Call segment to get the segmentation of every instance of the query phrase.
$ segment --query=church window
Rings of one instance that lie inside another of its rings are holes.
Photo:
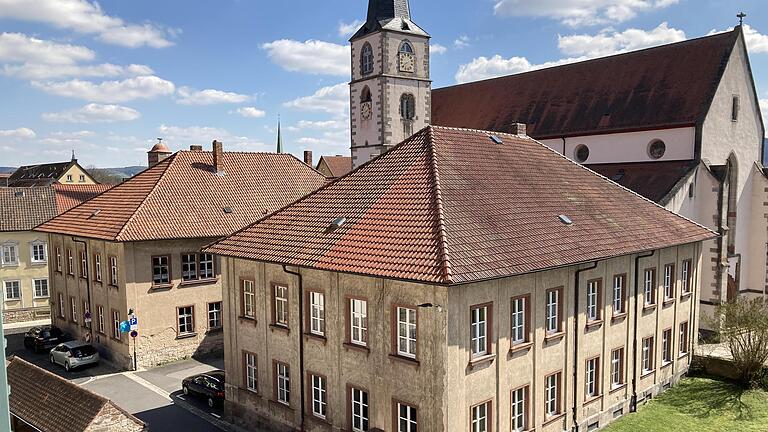
[[[360,101],[361,103],[370,102],[372,101],[371,93],[368,87],[366,85],[361,92]]]
[[[665,143],[661,140],[656,139],[649,144],[648,151],[649,156],[654,159],[659,159],[664,156],[666,149]]]
[[[360,103],[360,108],[361,118],[364,120],[369,120],[372,116],[372,102],[371,93],[368,87],[366,86],[361,90]]]
[[[403,42],[400,47],[399,51],[403,53],[414,53],[413,48],[409,42]]]
[[[585,145],[581,144],[576,147],[576,148],[574,153],[576,161],[580,163],[584,162],[589,158],[590,152],[589,148]]]
[[[411,94],[402,94],[400,102],[400,113],[403,120],[414,120],[415,116],[415,97]]]
[[[733,95],[732,100],[732,121],[735,122],[738,120],[739,110],[739,96],[735,95]]]
[[[370,44],[366,42],[362,48],[361,59],[361,70],[363,75],[369,74],[373,72],[374,64],[374,60],[372,48]]]

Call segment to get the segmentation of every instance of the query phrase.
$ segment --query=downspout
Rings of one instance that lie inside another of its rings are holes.
[[[696,313],[696,308],[698,301],[698,297],[699,284],[697,283],[695,288],[692,286],[689,287],[692,297],[691,302],[688,333],[689,331],[688,350],[688,366],[690,366],[694,352],[695,340],[698,340],[698,322],[695,321]],[[691,274],[690,276],[691,282],[699,280],[698,264],[699,260],[700,248],[701,243],[696,243],[694,246],[694,255],[697,265],[695,274]],[[694,260],[691,260],[691,267],[688,272],[693,273]],[[694,331],[696,332],[694,337]]]
[[[632,343],[633,349],[633,360],[632,364],[633,368],[632,381],[632,394],[630,406],[630,412],[636,412],[637,406],[637,336],[638,332],[637,327],[638,323],[639,307],[640,301],[638,300],[639,288],[639,260],[642,258],[646,258],[655,255],[655,249],[649,253],[644,255],[639,255],[635,257],[634,294],[635,308],[633,322],[633,339]]]
[[[88,312],[92,317],[91,310],[92,305],[91,298],[91,292],[90,281],[91,277],[89,269],[89,257],[87,244],[85,241],[76,239],[75,237],[72,237],[72,241],[75,243],[79,243],[83,244],[85,256],[86,257],[84,270],[86,277],[86,283],[88,302]],[[92,322],[88,322],[89,326],[88,325],[89,333],[89,343],[93,343],[93,335]],[[84,315],[86,312],[84,310]]]
[[[562,156],[563,155],[565,155],[566,143],[566,139],[565,137],[561,137],[563,144]]]
[[[299,365],[300,373],[299,377],[300,397],[300,431],[305,431],[305,391],[304,362],[304,338],[303,329],[304,315],[303,308],[304,302],[303,285],[303,281],[301,273],[288,270],[287,265],[283,265],[283,272],[296,276],[298,280],[299,302],[299,326],[298,330],[299,338]]]
[[[578,359],[579,347],[578,343],[579,325],[578,315],[579,307],[579,277],[582,272],[591,270],[597,267],[598,263],[596,260],[590,267],[583,268],[575,271],[574,282],[574,350],[573,373],[573,408],[572,406],[573,428],[574,432],[579,432],[579,427],[577,417],[577,408],[578,388],[577,384],[578,364]]]

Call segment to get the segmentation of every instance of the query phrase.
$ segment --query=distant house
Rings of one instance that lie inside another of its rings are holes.
[[[335,156],[321,156],[316,169],[328,178],[338,178],[348,173],[352,168],[352,157],[337,155]]]
[[[143,432],[148,430],[146,424],[109,400],[56,375],[17,357],[12,357],[7,363],[8,382],[11,390],[9,399],[11,415],[11,429],[15,432]]]
[[[62,162],[21,166],[7,178],[7,186],[12,187],[47,186],[55,183],[68,184],[95,184],[99,183],[79,164],[73,154],[72,160],[66,162]]]

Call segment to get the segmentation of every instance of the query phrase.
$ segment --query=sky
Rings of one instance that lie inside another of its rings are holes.
[[[349,154],[348,82],[349,78],[349,37],[363,23],[368,0],[195,0],[107,0],[0,0],[0,167],[68,160],[73,149],[83,166],[113,167],[146,164],[146,152],[160,137],[174,152],[199,143],[208,149],[216,138],[230,151],[274,151],[279,116],[285,150],[300,156],[303,150],[312,150],[315,154]],[[412,19],[432,35],[431,74],[435,88],[688,39],[728,30],[738,23],[736,12],[746,11],[745,32],[763,115],[768,115],[768,2],[761,0],[410,0]]]

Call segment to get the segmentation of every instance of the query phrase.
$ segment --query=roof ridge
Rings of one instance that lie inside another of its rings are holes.
[[[440,263],[440,268],[444,282],[449,284],[453,283],[453,279],[449,253],[448,252],[448,238],[446,232],[446,228],[439,172],[437,164],[437,154],[435,146],[433,130],[433,126],[428,126],[426,131],[429,149],[429,163],[432,173],[432,181],[433,197],[437,211],[437,223],[435,235],[438,245],[438,252]]]
[[[139,205],[136,208],[120,229],[114,236],[115,241],[122,241],[121,236],[126,229],[126,228],[135,218],[157,188],[160,183],[165,177],[168,172],[170,167],[175,160],[179,152],[176,152],[154,166],[156,167],[165,162],[166,164],[162,174],[160,175],[155,183]],[[152,167],[143,172],[149,171]]]
[[[63,382],[66,386],[80,390],[85,392],[99,400],[104,404],[111,402],[111,400],[94,392],[58,375],[32,363],[20,357],[14,355],[9,358],[6,368],[15,362],[23,367],[30,367],[37,371],[41,372],[45,375],[47,375]]]

